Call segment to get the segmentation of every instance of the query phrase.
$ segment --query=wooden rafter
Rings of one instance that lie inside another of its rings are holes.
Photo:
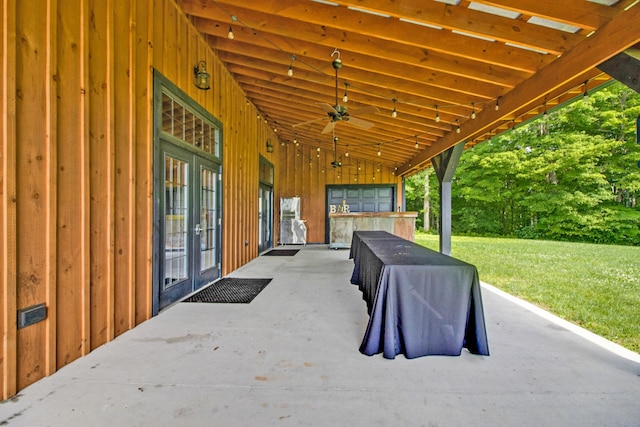
[[[331,54],[336,49],[340,52],[343,65],[338,78],[339,99],[348,90],[350,110],[370,104],[380,111],[365,118],[375,125],[368,131],[340,122],[335,128],[344,145],[359,147],[364,160],[378,161],[388,166],[399,166],[400,173],[409,173],[440,152],[462,140],[475,144],[488,133],[504,129],[507,123],[523,120],[536,113],[543,102],[551,104],[586,80],[608,78],[595,68],[599,63],[639,40],[635,30],[618,28],[638,13],[633,0],[621,0],[612,6],[581,0],[579,5],[555,0],[495,0],[461,1],[456,6],[436,1],[334,0],[334,5],[307,0],[280,0],[276,2],[220,0],[181,0],[180,5],[220,58],[264,117],[277,125],[282,144],[294,140],[313,147],[331,145],[331,136],[320,134],[326,122],[294,127],[298,124],[323,117],[318,103],[335,104],[336,83]],[[232,41],[226,37],[231,24],[235,36]],[[377,149],[384,146],[385,155],[378,159]],[[398,118],[390,117],[395,105],[398,111]],[[497,101],[502,106],[497,112],[493,107]],[[289,66],[293,68],[293,76],[286,75]],[[459,135],[455,131],[459,124],[462,130]],[[420,150],[414,149],[417,138]]]

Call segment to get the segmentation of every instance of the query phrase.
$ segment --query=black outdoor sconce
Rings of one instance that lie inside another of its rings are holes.
[[[196,79],[195,86],[202,90],[206,90],[210,89],[210,74],[206,70],[206,63],[202,60],[194,69],[194,74]]]

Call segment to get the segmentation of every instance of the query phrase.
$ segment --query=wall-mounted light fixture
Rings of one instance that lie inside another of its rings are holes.
[[[268,153],[272,153],[274,149],[274,148],[270,140],[267,140],[266,143],[266,152]]]
[[[194,74],[196,79],[195,86],[202,90],[206,90],[210,89],[210,76],[206,69],[206,63],[202,60],[198,65],[194,67]]]

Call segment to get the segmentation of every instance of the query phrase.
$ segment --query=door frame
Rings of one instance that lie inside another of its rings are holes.
[[[152,280],[152,316],[157,315],[162,308],[160,302],[161,282],[163,269],[160,265],[164,258],[160,252],[165,250],[161,246],[164,238],[160,233],[164,228],[161,223],[162,202],[165,198],[159,196],[165,192],[164,171],[163,144],[167,143],[194,155],[212,162],[218,166],[218,172],[220,179],[218,183],[218,217],[219,221],[217,239],[217,251],[218,278],[221,274],[223,259],[222,260],[223,187],[221,180],[223,171],[223,130],[222,123],[154,68],[153,107],[153,197]],[[213,155],[162,131],[162,96],[163,92],[168,93],[191,111],[214,125],[219,134],[219,146],[217,150],[218,155]],[[199,168],[195,167],[198,163],[194,160],[195,170],[190,174],[199,173]]]
[[[267,202],[269,208],[267,212],[263,211],[262,214],[262,218],[258,217],[259,225],[259,231],[260,229],[260,223],[265,224],[265,226],[268,230],[269,237],[267,241],[263,242],[262,239],[264,232],[258,237],[258,251],[259,253],[273,247],[273,235],[274,195],[273,186],[260,181],[259,186],[259,194],[262,190],[264,196],[265,192],[269,195],[269,199]],[[265,243],[263,247],[260,246],[261,243]],[[261,208],[265,205],[263,204],[260,208]]]
[[[259,175],[258,192],[262,191],[263,188],[269,188],[271,200],[269,201],[270,211],[267,219],[267,223],[270,238],[266,243],[265,247],[261,248],[260,244],[262,240],[262,236],[258,235],[258,253],[274,246],[274,241],[273,237],[274,233],[274,217],[275,213],[274,198],[274,172],[275,174],[274,166],[271,162],[261,155],[260,154],[259,163]],[[259,214],[258,220],[259,224],[258,229],[260,231],[261,219]]]

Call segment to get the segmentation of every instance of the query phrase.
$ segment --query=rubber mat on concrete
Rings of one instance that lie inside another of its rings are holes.
[[[274,249],[262,254],[265,256],[293,256],[300,250],[298,249]]]
[[[220,303],[241,303],[248,304],[269,284],[272,279],[236,278],[222,278],[191,296],[182,302]]]

